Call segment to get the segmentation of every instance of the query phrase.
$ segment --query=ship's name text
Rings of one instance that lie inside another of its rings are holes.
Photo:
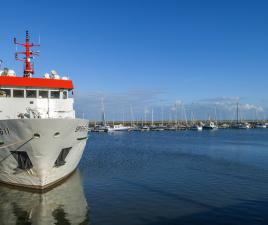
[[[6,135],[10,135],[10,133],[9,128],[1,128],[0,126],[0,135],[3,135],[1,136]]]
[[[86,126],[80,125],[82,126],[77,126],[75,130],[75,132],[81,132],[89,130],[88,129],[88,127]]]

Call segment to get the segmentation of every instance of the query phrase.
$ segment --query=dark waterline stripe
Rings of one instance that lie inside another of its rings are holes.
[[[80,137],[82,138],[77,138],[77,140],[83,140],[89,138],[87,137]]]

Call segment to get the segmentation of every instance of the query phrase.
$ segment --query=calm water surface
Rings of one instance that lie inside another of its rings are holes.
[[[242,224],[246,225],[263,224],[268,224],[268,129],[253,129],[251,130],[225,130],[196,132],[192,131],[170,132],[142,132],[103,134],[90,133],[90,137],[78,171],[64,183],[44,194],[32,193],[0,186],[0,221],[4,224],[81,224],[104,225],[170,225],[183,224],[187,225],[216,224]]]

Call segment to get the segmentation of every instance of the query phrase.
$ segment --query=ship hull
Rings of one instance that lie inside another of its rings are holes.
[[[66,177],[75,170],[82,156],[86,144],[87,138],[88,124],[86,120],[78,119],[11,119],[9,120],[0,120],[0,181],[8,184],[38,189],[44,189],[53,185]]]

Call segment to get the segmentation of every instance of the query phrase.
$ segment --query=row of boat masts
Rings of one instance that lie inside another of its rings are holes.
[[[94,132],[104,132],[127,131],[172,131],[189,130],[193,130],[200,131],[205,130],[230,129],[240,129],[263,128],[268,128],[268,123],[263,121],[255,122],[257,121],[245,122],[241,122],[237,123],[236,121],[223,121],[219,122],[213,121],[200,121],[196,123],[191,123],[179,122],[178,124],[174,124],[166,123],[156,122],[152,126],[149,121],[142,124],[138,123],[131,126],[131,122],[127,122],[124,124],[119,122],[116,124],[112,122],[104,124],[98,124],[90,123],[89,127],[89,131]]]
[[[161,121],[154,122],[153,111],[152,112],[152,117],[151,121],[143,120],[139,121],[135,121],[132,120],[128,122],[123,121],[119,122],[107,122],[105,116],[104,105],[102,100],[102,121],[100,124],[94,123],[89,123],[89,131],[96,132],[103,132],[126,131],[163,131],[168,130],[166,131],[187,130],[195,130],[199,131],[206,130],[213,130],[230,128],[237,129],[263,128],[268,128],[268,123],[264,121],[242,121],[239,117],[239,105],[237,102],[237,108],[236,112],[237,116],[235,121],[217,121],[215,113],[215,119],[213,120],[209,117],[208,121],[193,121],[193,114],[191,121],[187,121],[186,116],[184,121],[177,119],[173,121],[164,121],[163,116]]]

